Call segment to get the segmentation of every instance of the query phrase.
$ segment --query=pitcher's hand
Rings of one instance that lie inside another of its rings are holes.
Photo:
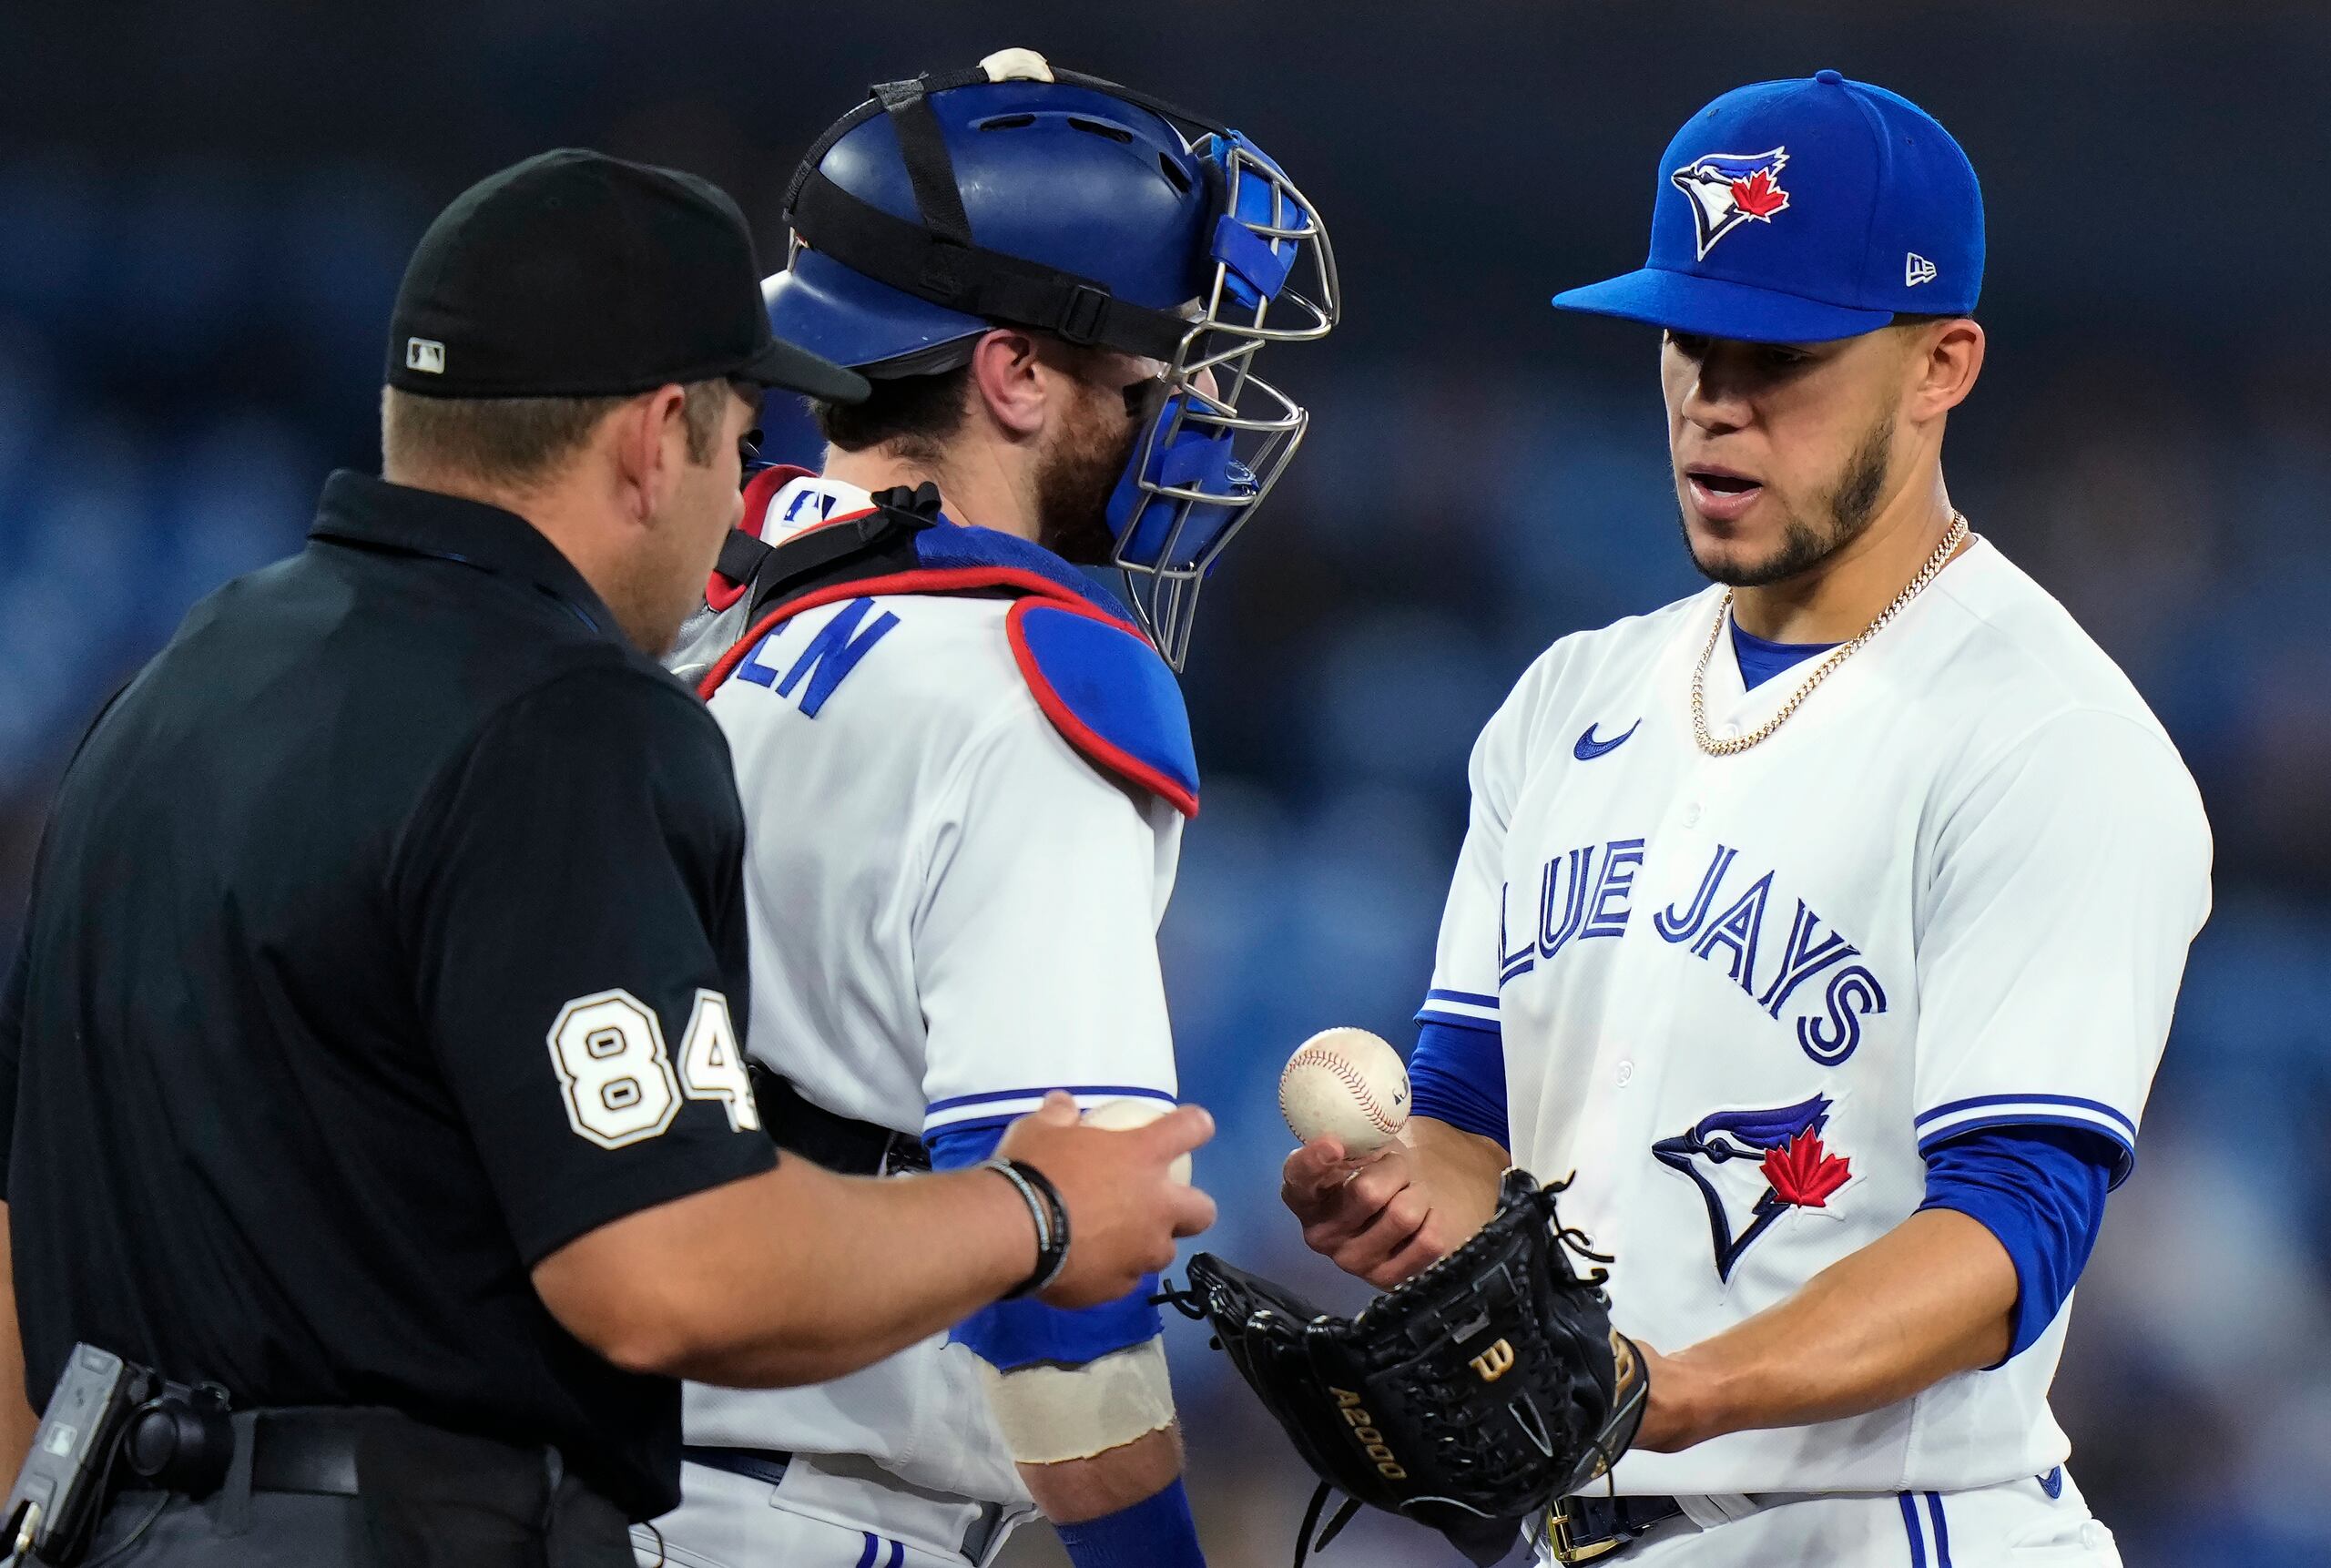
[[[1430,1196],[1421,1186],[1415,1152],[1397,1140],[1368,1155],[1349,1158],[1339,1139],[1321,1135],[1292,1152],[1283,1166],[1282,1199],[1301,1223],[1306,1245],[1379,1289],[1388,1289],[1453,1250],[1462,1238],[1446,1220],[1438,1223]]]

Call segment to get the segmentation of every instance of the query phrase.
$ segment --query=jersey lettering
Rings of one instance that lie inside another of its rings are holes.
[[[1886,1012],[1886,994],[1874,975],[1864,966],[1855,965],[1839,972],[1828,983],[1825,998],[1827,1028],[1822,1021],[1809,1016],[1797,1021],[1797,1038],[1807,1055],[1821,1064],[1834,1066],[1845,1061],[1858,1045],[1862,1033],[1861,1016]]]
[[[1759,1001],[1772,1017],[1778,1019],[1780,1008],[1797,987],[1822,970],[1858,954],[1858,950],[1835,932],[1818,937],[1819,919],[1800,901],[1797,901],[1795,915],[1780,968]]]
[[[626,991],[618,989],[577,998],[562,1008],[547,1036],[571,1126],[580,1135],[604,1148],[614,1150],[663,1134],[677,1113],[680,1095],[657,1014]]]
[[[1725,946],[1729,956],[1725,960],[1730,975],[1745,991],[1753,993],[1751,981],[1755,965],[1757,939],[1773,876],[1769,871],[1751,886],[1720,918],[1709,925],[1692,949],[1695,956],[1707,960],[1715,947]]]
[[[1722,965],[1727,975],[1777,1021],[1790,995],[1813,976],[1858,954],[1858,950],[1834,932],[1821,935],[1819,916],[1798,899],[1781,959],[1761,995],[1756,990],[1759,949],[1775,872],[1767,871],[1711,919],[1737,850],[1718,844],[1687,910],[1668,907],[1654,917],[1654,926],[1664,941],[1689,945],[1694,956]],[[1796,1038],[1807,1056],[1824,1066],[1836,1066],[1847,1059],[1861,1042],[1864,1018],[1887,1011],[1886,992],[1877,977],[1867,966],[1857,964],[1837,972],[1830,980],[1818,1008],[1794,1020]]]
[[[1644,861],[1644,840],[1634,839],[1611,842],[1605,846],[1603,873],[1591,903],[1588,916],[1579,940],[1623,936],[1626,926],[1634,875]]]
[[[814,719],[840,685],[881,638],[899,624],[899,616],[886,609],[860,631],[874,603],[870,597],[850,600],[825,623],[781,676],[778,665],[766,661],[774,645],[796,622],[784,620],[765,635],[736,668],[737,677],[789,697],[807,682],[799,704],[802,715]]]
[[[1530,971],[1536,965],[1534,942],[1526,938],[1518,951],[1509,946],[1506,908],[1512,891],[1511,883],[1501,886],[1499,921],[1499,981],[1501,987]]]
[[[684,1042],[679,1064],[679,1079],[688,1098],[715,1100],[724,1105],[732,1130],[759,1130],[761,1125],[743,1051],[738,1044],[727,998],[717,991],[699,989]]]
[[[806,486],[797,488],[780,521],[784,524],[803,525],[825,521],[830,517],[838,498],[834,493]]]
[[[1552,960],[1576,932],[1583,917],[1585,879],[1594,855],[1594,847],[1590,846],[1568,851],[1567,896],[1558,901],[1557,892],[1563,880],[1556,873],[1562,859],[1547,861],[1542,879],[1541,922],[1537,951],[1542,959]],[[1556,923],[1555,906],[1560,901],[1562,911],[1558,928]]]
[[[616,989],[576,998],[563,1006],[546,1037],[570,1124],[575,1134],[603,1148],[616,1149],[661,1135],[671,1125],[683,1098],[719,1101],[727,1110],[732,1130],[758,1130],[760,1123],[726,997],[717,991],[698,990],[677,1074],[656,1012],[626,990]]]
[[[1571,850],[1546,861],[1541,879],[1537,935],[1517,951],[1507,950],[1501,911],[1500,968],[1501,984],[1528,972],[1539,959],[1552,960],[1572,940],[1616,937],[1625,933],[1634,878],[1644,859],[1644,840],[1637,837]]]
[[[1654,917],[1654,927],[1662,937],[1671,942],[1685,942],[1698,931],[1706,915],[1721,880],[1737,851],[1720,844],[1715,858],[1701,881],[1689,909],[1680,914],[1672,905]]]
[[[1798,899],[1776,965],[1764,949],[1764,939],[1776,871],[1766,871],[1735,895],[1726,891],[1738,851],[1719,843],[1687,904],[1668,906],[1652,914],[1652,928],[1661,939],[1718,968],[1776,1023],[1794,993],[1826,972],[1835,970],[1816,1004],[1788,1021],[1805,1054],[1824,1066],[1837,1066],[1850,1056],[1862,1040],[1865,1018],[1888,1011],[1885,989],[1872,971],[1860,963],[1837,969],[1860,952]],[[1625,934],[1634,881],[1646,855],[1646,840],[1633,838],[1568,850],[1542,862],[1534,929],[1527,928],[1518,949],[1508,946],[1504,904],[1510,887],[1501,892],[1499,966],[1501,986],[1556,958],[1572,942]]]

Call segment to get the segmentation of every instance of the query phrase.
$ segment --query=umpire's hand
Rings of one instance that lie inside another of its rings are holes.
[[[1085,1125],[1072,1097],[1054,1091],[1039,1109],[1011,1125],[998,1147],[998,1156],[1027,1163],[1051,1180],[1070,1215],[1070,1240],[1064,1269],[1038,1298],[1054,1307],[1077,1308],[1117,1300],[1135,1289],[1144,1275],[1163,1270],[1175,1260],[1175,1239],[1204,1231],[1216,1217],[1216,1207],[1209,1196],[1171,1175],[1173,1162],[1212,1138],[1214,1120],[1201,1106],[1184,1105],[1142,1126],[1116,1132]]]

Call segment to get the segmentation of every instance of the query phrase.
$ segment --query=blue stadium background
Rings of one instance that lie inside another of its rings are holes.
[[[1692,589],[1676,540],[1648,335],[1549,312],[1553,288],[1629,266],[1640,253],[1656,154],[1685,113],[1735,83],[1832,66],[1911,94],[1955,129],[1985,178],[1990,218],[1990,369],[1951,432],[1952,493],[1977,524],[2066,601],[2137,680],[2201,779],[2218,835],[2218,911],[2196,948],[2133,1182],[2115,1196],[2057,1393],[2079,1476],[2137,1568],[2204,1561],[2268,1567],[2331,1562],[2331,412],[2321,270],[2331,231],[2316,175],[2331,21],[2305,4],[1901,4],[1350,5],[748,5],[739,0],[357,8],[230,3],[10,8],[0,55],[0,936],[14,929],[49,789],[93,707],[219,581],[295,549],[327,469],[377,465],[374,412],[386,310],[409,247],[441,202],[485,170],[549,145],[577,142],[699,169],[736,192],[778,258],[777,198],[800,148],[870,82],[1022,44],[1225,115],[1276,153],[1328,216],[1349,290],[1349,323],[1327,345],[1282,353],[1273,368],[1317,412],[1310,444],[1215,589],[1188,679],[1208,786],[1165,938],[1188,1088],[1222,1117],[1200,1176],[1225,1201],[1213,1245],[1349,1302],[1352,1288],[1301,1254],[1275,1196],[1274,1072],[1293,1041],[1333,1021],[1406,1038],[1462,815],[1465,749],[1514,674],[1547,641]],[[1203,1530],[1225,1568],[1284,1561],[1307,1479],[1193,1330],[1175,1337]],[[1371,1520],[1333,1550],[1347,1565],[1453,1561],[1433,1537]],[[1037,1532],[1014,1561],[1057,1560]],[[813,459],[803,428],[777,444]]]

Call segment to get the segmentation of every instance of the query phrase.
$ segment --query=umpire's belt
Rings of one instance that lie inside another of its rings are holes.
[[[432,1471],[462,1477],[464,1482],[507,1493],[522,1507],[545,1510],[561,1480],[563,1466],[553,1449],[513,1446],[492,1439],[443,1431],[387,1409],[316,1408],[263,1409],[254,1412],[250,1441],[250,1486],[253,1491],[355,1497],[415,1473]]]
[[[358,1495],[358,1429],[349,1411],[263,1410],[257,1414],[252,1434],[251,1488],[255,1491],[297,1492],[352,1497]]]
[[[481,1436],[447,1431],[386,1408],[277,1408],[249,1412],[249,1463],[251,1492],[305,1493],[350,1498],[356,1512],[354,1535],[362,1547],[349,1560],[370,1568],[408,1568],[420,1564],[536,1564],[540,1568],[580,1568],[629,1559],[624,1511],[565,1469],[561,1453],[548,1445],[514,1445]]]
[[[793,1458],[791,1451],[705,1445],[688,1445],[683,1448],[683,1460],[775,1486],[782,1481]]]

